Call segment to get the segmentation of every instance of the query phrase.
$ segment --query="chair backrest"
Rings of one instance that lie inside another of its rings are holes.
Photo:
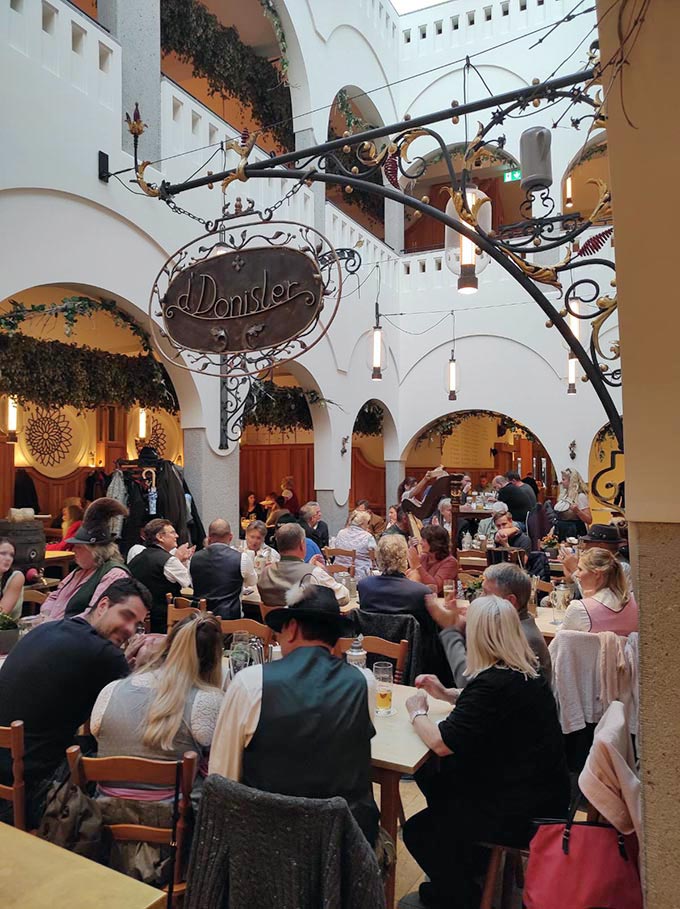
[[[11,786],[0,785],[0,799],[11,801],[13,805],[13,822],[15,827],[22,830],[26,830],[25,805],[24,762],[24,726],[23,721],[12,721],[9,727],[0,727],[0,748],[9,749],[12,760],[12,766],[13,782]]]
[[[22,610],[27,614],[32,616],[38,614],[41,606],[47,598],[47,594],[36,590],[24,589],[23,596],[23,606],[28,607]]]
[[[252,636],[257,636],[262,640],[265,647],[272,643],[273,635],[273,630],[266,625],[255,621],[251,619],[240,619],[224,620],[220,621],[223,634],[233,634],[234,632],[243,631],[248,633]]]
[[[326,559],[341,557],[350,558],[354,564],[356,558],[356,550],[350,550],[339,548],[332,548],[327,546],[323,548],[323,553]]]
[[[355,576],[355,565],[346,566],[348,565],[337,564],[327,564],[324,569],[328,574],[332,575],[340,573],[345,573],[350,575],[351,578]]]
[[[168,603],[167,610],[167,631],[169,632],[174,625],[183,619],[188,615],[195,613],[205,613],[207,610],[207,601],[204,599],[200,599],[197,607],[193,601],[183,597],[175,597],[173,601],[172,594],[168,594],[166,598]]]
[[[187,875],[186,909],[248,904],[254,907],[276,907],[280,909],[316,909],[320,906],[369,906],[373,909],[385,909],[385,897],[375,853],[353,818],[344,799],[308,799],[263,792],[213,774],[206,779],[200,804]],[[309,845],[300,851],[301,842]]]
[[[186,834],[190,810],[190,797],[198,762],[198,755],[192,751],[185,753],[181,761],[163,761],[124,756],[97,758],[83,757],[79,745],[68,747],[66,753],[73,784],[84,790],[89,782],[103,783],[108,782],[154,785],[174,789],[176,783],[177,765],[181,763],[179,813],[176,841],[178,859],[175,863],[174,881],[178,884],[182,878],[182,864],[179,858],[182,854],[183,839]],[[115,841],[143,842],[167,845],[172,844],[172,829],[138,824],[115,824],[106,826]]]
[[[368,612],[361,609],[351,612],[355,625],[365,638],[372,636],[396,643],[406,639],[409,645],[405,669],[403,675],[403,683],[412,685],[417,675],[425,671],[424,662],[423,637],[419,621],[411,614],[393,614]]]
[[[263,624],[265,620],[268,613],[279,608],[283,608],[285,604],[271,606],[273,605],[268,606],[263,603],[259,603],[259,608]]]
[[[389,641],[379,637],[369,635],[362,638],[363,649],[368,653],[387,657],[395,661],[394,682],[402,685],[404,673],[408,658],[409,645],[407,640],[402,640],[397,643]],[[333,650],[334,655],[340,656],[348,651],[355,638],[339,638]]]
[[[483,570],[472,569],[468,569],[464,572],[459,572],[457,580],[461,582],[464,585],[468,584],[479,579],[483,574]]]

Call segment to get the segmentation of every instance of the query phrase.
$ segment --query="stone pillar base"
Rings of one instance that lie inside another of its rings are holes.
[[[678,746],[678,734],[680,727],[680,708],[677,703],[680,685],[680,524],[637,522],[629,526],[635,595],[640,609],[640,734],[638,743],[642,769],[643,866],[645,887],[645,906],[649,909],[668,909],[677,905],[680,888],[680,825],[678,821],[678,779],[680,775],[680,750]]]
[[[238,445],[229,455],[217,455],[208,443],[205,430],[201,428],[184,429],[185,477],[196,503],[207,533],[209,523],[217,518],[226,519],[230,523],[234,537],[238,539],[240,506],[239,499],[239,479],[240,449]]]
[[[318,490],[316,491],[317,499],[322,510],[323,520],[328,524],[330,536],[335,536],[341,528],[345,526],[347,521],[348,511],[347,503],[340,505],[336,501],[333,490]]]

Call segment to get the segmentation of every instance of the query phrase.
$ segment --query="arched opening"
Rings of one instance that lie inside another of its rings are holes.
[[[359,410],[353,426],[351,477],[349,501],[350,509],[361,499],[368,499],[371,511],[384,516],[390,503],[386,503],[385,462],[385,449],[390,447],[392,436],[396,436],[396,428],[389,410],[382,402],[373,399],[366,402]]]
[[[481,150],[471,163],[472,182],[490,198],[492,209],[492,229],[497,230],[501,227],[513,224],[521,219],[520,206],[525,197],[518,177],[520,164],[506,150],[490,147]],[[416,180],[407,191],[416,198],[428,197],[432,206],[444,211],[450,198],[447,188],[451,188],[448,172],[441,150],[437,149],[423,157],[428,166],[422,178]],[[410,252],[438,249],[444,246],[445,225],[429,217],[418,217],[407,207],[406,213],[405,249]],[[448,147],[456,173],[460,173],[464,165],[465,143],[457,143]],[[410,169],[416,173],[416,164]]]
[[[328,125],[328,140],[341,138],[346,132],[353,133],[384,125],[380,114],[371,99],[355,86],[345,86],[336,94],[330,111]],[[355,189],[350,192],[340,186],[330,185],[326,188],[327,198],[348,215],[380,239],[384,239],[384,200],[371,194]],[[357,167],[359,176],[364,169],[356,157],[356,149],[346,153],[341,151],[337,153],[347,171]],[[379,185],[383,184],[381,169],[369,179]]]
[[[544,445],[530,429],[507,415],[485,410],[468,410],[447,414],[426,426],[412,439],[405,456],[406,474],[420,479],[428,469],[441,465],[450,473],[466,473],[470,475],[474,488],[481,491],[489,487],[494,476],[512,470],[517,471],[522,477],[532,475],[539,486],[541,499],[554,498],[557,492],[557,481],[554,466]]]
[[[118,301],[89,287],[55,284],[29,288],[0,303],[0,331],[4,354],[0,406],[0,446],[1,452],[0,503],[15,505],[14,484],[17,468],[34,486],[41,511],[58,516],[65,498],[86,496],[86,479],[96,471],[110,475],[117,460],[135,459],[143,444],[152,445],[162,459],[183,464],[183,445],[178,396],[165,368],[151,353],[146,332]]]
[[[240,446],[240,497],[250,490],[255,491],[259,502],[272,491],[280,495],[282,478],[294,476],[296,494],[301,504],[314,498],[314,424],[310,404],[320,397],[315,383],[304,378],[298,379],[288,367],[281,367],[259,380],[253,396],[246,407]]]
[[[608,423],[601,427],[595,435],[591,444],[589,455],[589,476],[591,480],[599,472],[611,468],[602,479],[598,485],[599,489],[607,499],[611,498],[621,509],[625,509],[625,455],[619,454],[614,460],[611,455],[618,450],[618,443]],[[614,514],[619,510],[615,507],[609,508],[598,501],[591,494],[591,508],[594,523],[609,524]]]

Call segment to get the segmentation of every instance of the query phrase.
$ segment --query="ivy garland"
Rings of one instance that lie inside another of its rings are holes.
[[[264,15],[271,23],[275,33],[281,54],[280,60],[281,72],[286,80],[289,66],[289,62],[287,56],[287,44],[281,20],[274,4],[273,0],[260,0],[260,4],[263,10]]]
[[[344,118],[346,123],[346,127],[348,131],[353,131],[355,127],[359,127],[361,131],[373,128],[360,116],[355,114],[345,88],[337,92],[335,101],[338,109]]]
[[[282,147],[288,150],[294,146],[290,92],[278,69],[265,58],[259,57],[253,49],[243,43],[234,27],[224,25],[197,0],[161,0],[161,46],[164,53],[174,52],[183,62],[192,64],[194,76],[207,79],[209,93],[234,98],[250,106],[255,117],[261,125],[269,130]],[[266,15],[272,16],[273,3],[262,0]],[[283,31],[279,21],[274,27],[280,44]]]
[[[420,435],[416,441],[416,447],[423,444],[437,442],[441,447],[445,438],[451,436],[456,429],[467,420],[481,416],[491,417],[497,420],[497,428],[498,436],[502,437],[508,430],[521,435],[529,441],[536,442],[538,441],[534,434],[528,429],[511,418],[493,411],[482,410],[480,411],[466,411],[450,414],[427,427]]]
[[[133,357],[55,341],[45,341],[18,334],[0,336],[0,394],[14,395],[23,406],[30,403],[49,409],[61,408],[69,404],[79,410],[93,409],[104,404],[115,404],[129,409],[135,405],[176,412],[177,404],[161,367],[150,353]]]
[[[175,392],[164,368],[154,358],[149,338],[144,330],[132,317],[118,309],[115,301],[76,296],[62,299],[58,304],[25,305],[11,299],[11,310],[0,315],[0,343],[0,394],[12,394],[23,404],[32,403],[47,409],[59,408],[70,404],[79,410],[92,409],[105,404],[116,404],[129,409],[135,405],[176,413],[178,407]],[[64,333],[69,338],[79,317],[90,317],[97,311],[107,312],[116,324],[125,326],[139,341],[144,354],[137,356],[110,353],[89,347],[37,339],[20,334],[19,329],[25,321],[37,318],[50,319],[62,316],[65,322]]]
[[[313,424],[309,405],[328,406],[338,406],[314,390],[305,390],[297,386],[280,386],[271,381],[255,381],[252,385],[245,406],[243,425],[266,430],[288,433],[300,430],[313,431]],[[366,403],[358,413],[353,432],[364,435],[382,435],[383,413],[381,406],[375,402],[371,401]]]
[[[356,205],[374,221],[384,223],[384,203],[381,197],[354,187],[352,192],[348,193],[343,190],[342,195],[343,200],[351,205]],[[356,156],[354,151],[346,153],[341,150],[336,150],[335,154],[340,160],[343,166],[348,170],[358,166]],[[366,181],[382,186],[382,172],[379,168],[376,172],[366,177]],[[327,164],[327,172],[332,173],[339,173],[339,170],[330,159]],[[329,133],[329,141],[340,137],[330,128]],[[362,172],[359,166],[359,177]]]

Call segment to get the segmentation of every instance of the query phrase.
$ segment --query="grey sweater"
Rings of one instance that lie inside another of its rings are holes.
[[[185,909],[247,909],[270,907],[281,909],[385,909],[384,892],[375,855],[350,813],[345,800],[337,797],[326,800],[295,798],[258,791],[213,774],[205,781],[189,863]]]

